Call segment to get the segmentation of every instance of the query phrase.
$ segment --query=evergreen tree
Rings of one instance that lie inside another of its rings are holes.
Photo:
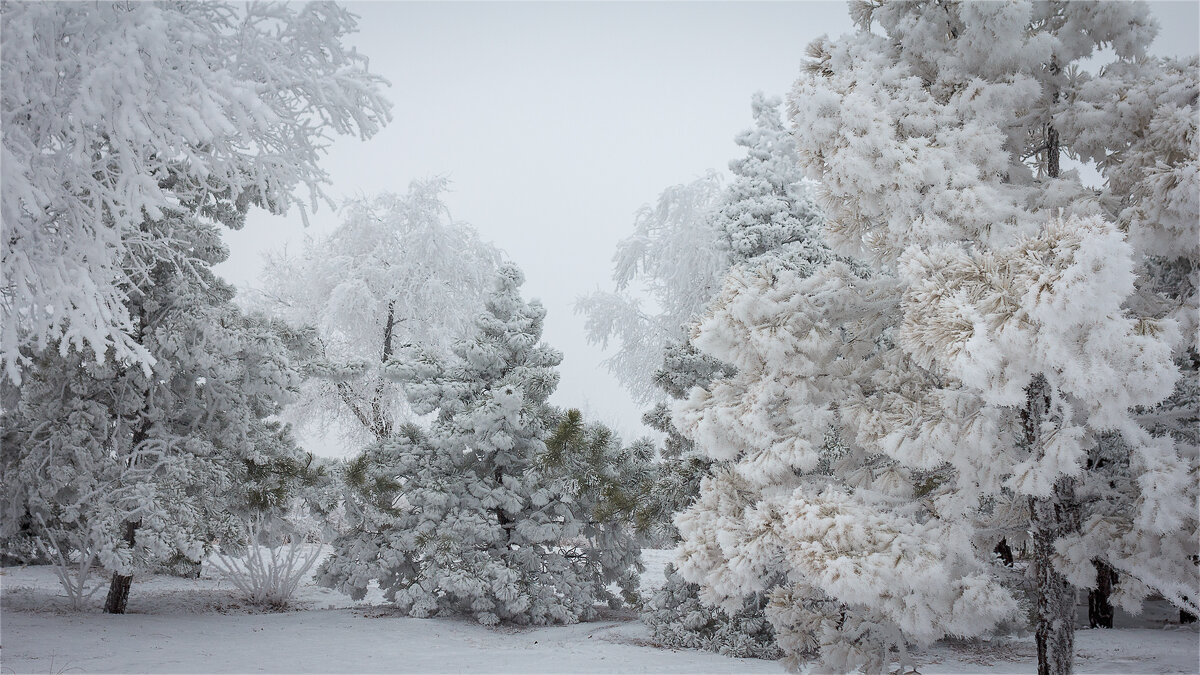
[[[639,441],[626,448],[613,431],[601,423],[584,423],[581,411],[571,409],[556,416],[559,421],[546,441],[546,451],[538,459],[538,469],[544,481],[561,484],[554,491],[565,496],[576,520],[584,524],[581,533],[585,545],[576,548],[588,558],[593,574],[593,594],[614,608],[620,604],[607,588],[616,583],[625,602],[635,605],[640,599],[638,595],[639,575],[642,570],[638,532],[650,524],[642,509],[654,486],[651,465],[654,449],[650,441]]]
[[[738,658],[778,659],[784,655],[776,643],[775,631],[765,615],[767,594],[755,594],[744,602],[740,608],[727,612],[723,609],[706,604],[699,598],[699,587],[683,578],[672,563],[665,568],[666,583],[654,593],[642,617],[650,631],[651,638],[661,645],[674,648],[700,649]]]
[[[1200,137],[1197,133],[1198,63],[1194,57],[1188,61],[1148,59],[1110,64],[1099,78],[1077,78],[1058,123],[1080,157],[1094,161],[1106,180],[1102,196],[1105,207],[1133,245],[1138,274],[1134,295],[1127,303],[1136,314],[1154,319],[1171,318],[1181,326],[1180,339],[1175,346],[1175,361],[1181,373],[1173,394],[1156,407],[1141,411],[1138,419],[1155,435],[1169,434],[1194,466],[1200,453],[1200,347],[1196,344],[1200,337],[1200,220]],[[1088,591],[1091,624],[1113,627],[1109,593],[1120,590],[1120,576],[1111,560],[1143,555],[1136,548],[1130,549],[1128,535],[1112,540],[1114,522],[1125,533],[1136,531],[1127,510],[1111,506],[1128,501],[1133,495],[1114,500],[1111,492],[1136,490],[1128,474],[1128,463],[1104,445],[1121,442],[1119,438],[1106,438],[1089,455],[1090,478],[1079,497],[1101,508],[1082,524],[1081,536],[1090,540],[1089,547],[1105,552],[1093,561],[1096,571],[1095,588]],[[1187,557],[1188,551],[1177,549],[1164,554]],[[1113,100],[1120,101],[1119,114],[1113,115]]]
[[[736,137],[736,143],[746,149],[746,156],[729,163],[734,179],[723,194],[722,204],[715,216],[722,247],[730,252],[731,274],[750,269],[798,269],[808,273],[814,265],[830,259],[831,254],[816,236],[821,217],[802,182],[802,171],[789,133],[784,129],[779,112],[780,101],[756,95],[751,103],[756,125]],[[651,600],[644,618],[656,639],[667,645],[704,648],[733,655],[777,658],[781,652],[775,643],[775,633],[764,615],[768,600],[767,593],[743,593],[720,598],[721,608],[714,596],[700,598],[701,588],[669,568],[665,587]],[[715,462],[675,426],[664,403],[646,414],[646,423],[666,434],[657,484],[650,507],[667,518],[692,506],[706,477],[723,471],[724,462]],[[663,363],[653,380],[659,390],[675,401],[683,400],[694,387],[707,388],[715,381],[735,376],[737,367],[696,348],[689,338],[665,350]],[[671,542],[678,541],[678,533],[669,525]]]
[[[677,429],[672,422],[668,405],[661,402],[646,412],[642,419],[647,426],[664,434],[654,487],[641,509],[644,519],[653,524],[651,540],[671,547],[678,542],[678,534],[671,521],[674,515],[688,506],[698,493],[699,482],[711,466],[711,461],[695,450],[694,443]],[[735,371],[732,367],[697,350],[689,340],[677,345],[668,346],[664,353],[663,365],[655,372],[652,382],[671,399],[682,399],[693,386],[706,386],[717,377],[730,375]]]
[[[1195,460],[1168,437],[1149,433],[1134,414],[1169,395],[1177,380],[1174,319],[1140,315],[1123,303],[1135,296],[1135,251],[1106,213],[1106,203],[1058,165],[1075,140],[1059,122],[1080,82],[1094,77],[1068,66],[1107,45],[1122,63],[1138,59],[1154,30],[1141,4],[861,3],[850,7],[860,31],[835,41],[817,40],[791,99],[799,157],[820,183],[826,242],[873,268],[867,275],[836,259],[803,271],[734,272],[693,338],[698,348],[739,368],[735,376],[694,391],[675,411],[675,422],[710,458],[729,463],[705,482],[695,506],[676,521],[684,537],[679,570],[716,601],[770,588],[769,614],[783,649],[795,659],[815,649],[833,667],[883,670],[894,650],[948,635],[980,635],[1016,617],[1019,599],[1007,589],[1009,572],[991,554],[998,540],[1028,537],[1040,673],[1071,671],[1075,589],[1096,583],[1095,559],[1105,558],[1122,573],[1121,602],[1134,607],[1151,588],[1180,603],[1181,590],[1196,586],[1196,571],[1182,554],[1195,549]],[[1088,452],[1113,432],[1124,446],[1108,445],[1129,478],[1104,501],[1123,515],[1114,522],[1080,496],[1093,489]],[[1137,559],[1113,552],[1141,550]]]
[[[320,582],[361,598],[371,580],[377,579],[387,598],[413,617],[467,612],[486,625],[506,621],[538,624],[574,622],[594,616],[594,602],[604,598],[597,580],[623,577],[618,565],[588,552],[589,518],[581,518],[566,481],[548,479],[545,470],[547,425],[554,415],[547,402],[558,381],[559,352],[539,342],[545,311],[538,302],[525,303],[518,293],[524,277],[515,266],[505,265],[470,338],[456,344],[449,359],[412,346],[401,349],[387,367],[387,374],[401,384],[416,414],[437,414],[427,432],[409,424],[391,439],[371,445],[351,466],[347,477],[354,489],[347,505],[352,530],[335,542],[333,555],[322,566]]]
[[[897,316],[888,280],[865,275],[861,267],[834,260],[793,270],[781,264],[734,270],[707,317],[698,326],[695,341],[700,350],[736,365],[736,374],[693,389],[688,399],[675,406],[675,423],[713,463],[692,506],[675,519],[683,540],[676,555],[682,578],[700,585],[700,600],[736,613],[747,595],[758,593],[779,645],[793,665],[818,654],[828,669],[882,671],[893,657],[905,662],[909,632],[931,631],[914,620],[983,622],[993,611],[1000,619],[1015,610],[1015,601],[996,585],[981,585],[986,567],[975,560],[974,543],[959,530],[940,531],[930,503],[944,478],[936,473],[916,474],[885,456],[852,442],[838,408],[856,389],[877,389],[898,372],[895,349],[884,334]],[[980,603],[955,603],[952,588],[939,598],[914,597],[930,577],[950,570],[973,581]],[[909,517],[931,530],[912,529]],[[886,597],[866,599],[873,588]],[[863,509],[851,497],[873,506]]]
[[[663,393],[647,375],[662,367],[669,351],[686,344],[690,327],[719,290],[721,278],[733,264],[745,263],[764,254],[774,254],[810,242],[822,216],[809,195],[790,135],[780,116],[780,99],[756,93],[750,103],[755,125],[735,136],[735,143],[747,153],[728,165],[734,179],[725,187],[719,174],[711,171],[697,181],[664,189],[654,206],[646,205],[637,214],[634,234],[620,243],[614,257],[616,292],[597,292],[579,299],[576,310],[586,315],[589,340],[607,347],[611,339],[619,342],[616,352],[605,365],[640,402],[662,402]],[[648,309],[630,290],[645,291],[652,301]],[[674,377],[669,365],[665,377]]]
[[[765,97],[761,92],[754,95],[751,104],[754,126],[738,135],[734,142],[746,151],[746,156],[730,161],[729,168],[734,178],[724,192],[717,220],[725,245],[730,252],[730,263],[735,264],[772,252],[777,253],[793,244],[811,243],[821,222],[820,211],[811,198],[790,132],[786,129],[779,111],[781,99]]]
[[[175,210],[162,220],[144,223],[157,237],[174,242],[188,267],[160,260],[142,284],[128,290],[132,314],[138,319],[138,342],[155,361],[148,373],[137,365],[95,361],[65,349],[40,355],[15,396],[16,406],[5,411],[6,442],[3,449],[5,538],[12,534],[8,526],[32,518],[38,537],[63,560],[73,557],[88,566],[91,561],[114,572],[105,610],[120,613],[125,610],[134,569],[186,560],[197,564],[215,539],[238,541],[237,516],[253,508],[265,508],[284,491],[281,466],[300,457],[288,429],[271,420],[299,383],[299,375],[288,362],[285,346],[267,322],[244,316],[232,302],[233,289],[212,274],[210,267],[227,257],[216,224]]]

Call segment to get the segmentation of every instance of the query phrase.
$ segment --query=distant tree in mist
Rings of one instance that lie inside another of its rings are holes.
[[[344,207],[343,223],[326,236],[308,240],[298,256],[280,252],[268,257],[257,301],[263,309],[293,325],[315,330],[316,351],[306,356],[310,376],[300,399],[288,414],[292,420],[327,425],[334,422],[354,441],[384,440],[411,414],[399,385],[383,377],[382,366],[406,346],[419,345],[433,353],[446,354],[451,344],[469,330],[494,280],[502,256],[495,247],[482,241],[471,226],[452,220],[441,198],[448,181],[440,179],[413,182],[405,195],[389,193],[352,201]]]

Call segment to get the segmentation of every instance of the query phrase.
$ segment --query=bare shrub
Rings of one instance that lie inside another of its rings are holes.
[[[88,584],[94,572],[101,568],[96,552],[102,543],[98,534],[90,529],[74,551],[71,546],[61,543],[71,538],[65,533],[57,532],[46,525],[45,520],[38,516],[42,529],[33,539],[45,557],[49,559],[56,575],[73,609],[80,610],[84,605],[104,584],[100,582],[88,589]]]
[[[253,517],[243,521],[247,535],[244,553],[235,556],[219,549],[208,561],[227,579],[232,582],[249,602],[256,605],[280,608],[286,607],[302,581],[320,557],[322,546],[311,546],[282,519],[267,517]]]

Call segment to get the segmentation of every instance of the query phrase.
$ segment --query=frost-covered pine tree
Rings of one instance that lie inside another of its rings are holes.
[[[629,446],[623,446],[619,437],[608,427],[599,422],[585,423],[577,408],[554,416],[558,421],[545,441],[546,451],[536,459],[540,478],[548,484],[559,483],[553,490],[565,496],[575,519],[583,523],[581,534],[583,545],[576,548],[587,557],[594,572],[593,591],[596,598],[616,608],[622,600],[630,604],[638,603],[639,574],[643,569],[640,556],[639,534],[650,525],[649,517],[642,509],[654,487],[654,473],[650,467],[655,448],[649,440],[638,441]],[[609,589],[615,583],[620,591],[619,600]]]
[[[161,220],[144,222],[143,228],[180,248],[174,260],[187,260],[187,268],[160,259],[138,286],[126,289],[140,347],[154,359],[150,370],[110,359],[99,363],[75,351],[48,350],[37,356],[11,397],[15,404],[4,411],[3,537],[22,521],[31,522],[34,535],[59,567],[64,584],[78,605],[87,570],[106,568],[113,574],[105,607],[108,612],[124,613],[134,572],[160,563],[198,562],[216,539],[237,540],[237,516],[274,506],[273,499],[287,491],[278,469],[300,457],[287,428],[271,420],[299,383],[299,373],[289,364],[284,343],[268,322],[244,316],[232,302],[233,288],[213,275],[210,267],[227,257],[217,224],[174,210]]]
[[[1200,137],[1197,133],[1198,60],[1150,59],[1110,64],[1100,77],[1078,79],[1058,123],[1080,157],[1094,161],[1106,180],[1103,195],[1106,207],[1133,245],[1137,277],[1135,295],[1126,303],[1137,316],[1174,319],[1181,327],[1174,358],[1182,373],[1171,396],[1153,409],[1140,411],[1139,421],[1154,434],[1169,434],[1195,465],[1200,449],[1200,349],[1197,345],[1200,335],[1200,239]],[[1080,497],[1100,507],[1081,528],[1092,548],[1101,549],[1113,523],[1131,532],[1128,511],[1117,506],[1137,496],[1130,494],[1112,500],[1112,490],[1135,491],[1121,438],[1103,438],[1089,455],[1089,477]],[[1112,611],[1107,592],[1120,589],[1120,578],[1109,559],[1145,555],[1142,551],[1128,549],[1131,536],[1114,540],[1110,549],[1094,560],[1097,577],[1089,602],[1091,624],[1112,627]],[[1163,552],[1168,556],[1187,556],[1186,549]],[[1194,535],[1184,529],[1182,537]]]
[[[837,261],[796,273],[734,274],[694,338],[699,348],[738,367],[737,376],[697,390],[675,412],[676,422],[708,455],[731,464],[704,484],[698,504],[676,521],[685,536],[680,570],[715,598],[773,587],[768,614],[793,658],[815,647],[828,664],[883,669],[887,651],[862,652],[864,643],[899,649],[946,635],[980,635],[1014,616],[1019,606],[990,554],[997,540],[1029,531],[1040,673],[1071,671],[1075,587],[1095,584],[1094,559],[1104,557],[1135,581],[1121,590],[1128,607],[1152,589],[1180,603],[1182,591],[1196,586],[1196,569],[1182,556],[1113,557],[1080,529],[1094,514],[1075,492],[1088,478],[1088,453],[1105,434],[1120,434],[1132,481],[1112,497],[1128,516],[1110,534],[1151,550],[1195,550],[1194,461],[1168,437],[1147,432],[1133,413],[1170,395],[1178,374],[1172,358],[1176,321],[1136,315],[1123,305],[1134,293],[1134,252],[1098,197],[1058,165],[1073,140],[1057,123],[1078,83],[1090,76],[1069,66],[1106,45],[1125,63],[1141,56],[1153,30],[1144,6],[1065,3],[952,3],[852,3],[858,33],[811,44],[809,63],[791,97],[799,157],[819,182],[826,240],[841,254],[861,259],[874,270],[866,276]]]
[[[710,467],[711,461],[696,450],[693,442],[679,432],[672,422],[668,404],[660,403],[644,413],[642,420],[648,426],[664,435],[660,450],[654,487],[641,510],[655,524],[650,533],[652,541],[664,546],[672,546],[678,542],[678,534],[671,522],[674,515],[688,506],[698,493],[699,482]],[[689,340],[677,345],[668,346],[664,353],[662,366],[654,373],[653,381],[662,393],[674,400],[683,399],[691,388],[697,386],[706,387],[713,379],[730,375],[735,371],[731,366],[697,350]]]
[[[735,143],[746,150],[746,156],[730,161],[729,168],[734,177],[724,192],[717,223],[730,254],[730,263],[735,264],[769,253],[778,253],[790,245],[811,242],[822,218],[809,193],[810,187],[804,182],[804,172],[796,154],[795,143],[780,114],[780,99],[755,93],[751,105],[755,125],[735,137]]]
[[[298,257],[281,253],[268,258],[259,299],[264,309],[293,325],[315,328],[318,348],[307,360],[311,377],[304,385],[301,397],[288,413],[292,420],[327,425],[335,422],[351,441],[385,440],[410,413],[400,387],[382,376],[382,367],[405,345],[418,345],[444,356],[454,340],[463,336],[480,310],[501,259],[499,251],[481,240],[472,226],[452,220],[442,199],[448,180],[439,178],[412,182],[404,195],[388,193],[347,203],[342,224],[327,236],[309,240]]]
[[[735,268],[693,338],[702,351],[736,366],[736,374],[693,389],[688,399],[675,407],[675,423],[713,463],[694,504],[675,519],[683,540],[676,555],[682,577],[701,586],[700,599],[735,612],[750,593],[761,597],[777,643],[793,665],[817,655],[831,669],[880,671],[894,658],[904,662],[907,643],[941,637],[935,626],[985,624],[989,617],[1003,618],[1015,609],[1014,599],[993,583],[964,530],[945,528],[926,501],[937,495],[938,476],[916,474],[883,455],[844,439],[840,406],[857,389],[873,390],[905,372],[895,364],[898,355],[884,333],[897,319],[898,301],[888,280],[867,274],[862,266],[828,258],[799,267],[778,261],[750,269]],[[952,575],[971,583],[932,599],[920,593],[938,575]],[[981,603],[955,603],[970,589]]]
[[[7,3],[0,11],[4,49],[0,101],[4,186],[0,207],[6,234],[0,241],[0,256],[5,272],[0,304],[0,362],[8,379],[19,383],[22,368],[46,348],[87,350],[88,358],[138,362],[148,370],[154,361],[138,340],[136,321],[125,301],[125,289],[146,277],[161,259],[187,263],[173,246],[142,226],[145,219],[159,220],[180,203],[239,210],[252,203],[277,213],[322,199],[321,186],[327,178],[317,163],[334,133],[371,137],[390,117],[390,106],[379,93],[383,80],[366,72],[366,59],[342,43],[355,26],[355,16],[333,3],[207,3]]]
[[[822,218],[809,194],[790,134],[784,127],[779,109],[781,100],[756,93],[750,102],[755,125],[736,136],[735,143],[746,150],[746,156],[730,161],[729,168],[734,177],[725,190],[713,215],[718,248],[727,252],[727,264],[722,273],[735,266],[757,266],[772,258],[818,259],[828,255],[816,234]],[[644,423],[666,435],[663,451],[664,467],[663,484],[654,492],[667,519],[688,505],[695,496],[700,476],[708,469],[708,462],[693,452],[693,444],[672,425],[666,404],[660,403],[645,414]],[[681,337],[671,339],[663,349],[660,363],[651,380],[659,396],[674,400],[685,399],[690,388],[707,386],[713,379],[733,374],[733,367],[694,348],[687,334],[700,312],[696,312],[680,324]],[[693,307],[702,307],[716,297],[715,289],[707,287],[691,291],[709,295],[693,302]]]
[[[588,520],[580,518],[566,480],[552,480],[539,464],[546,454],[547,423],[554,415],[546,401],[558,383],[559,352],[539,342],[545,311],[538,302],[525,303],[518,292],[524,276],[514,265],[504,265],[472,335],[456,344],[447,358],[416,347],[401,348],[387,366],[388,375],[400,383],[417,415],[436,414],[427,431],[408,424],[390,439],[369,446],[347,474],[355,489],[347,505],[352,528],[335,542],[333,555],[322,566],[320,582],[361,598],[369,582],[376,579],[388,599],[413,616],[465,613],[488,625],[503,621],[538,624],[574,622],[594,616],[594,602],[604,598],[596,582],[621,576],[610,564],[588,551]]]
[[[691,451],[693,444],[674,429],[664,400],[684,398],[691,387],[707,385],[717,374],[730,374],[729,366],[697,351],[687,338],[690,327],[716,294],[721,278],[732,265],[756,265],[767,256],[795,256],[802,260],[825,254],[814,233],[822,217],[808,193],[793,143],[780,115],[780,100],[757,93],[750,102],[754,125],[734,138],[746,154],[728,164],[734,180],[723,188],[718,174],[663,191],[656,208],[645,207],[639,212],[635,234],[621,243],[615,256],[618,293],[595,293],[580,300],[576,309],[588,315],[589,339],[606,345],[611,338],[621,341],[608,366],[639,400],[656,403],[642,418],[647,425],[665,434],[661,482],[644,513],[657,512],[663,525],[657,539],[676,539],[668,519],[691,501],[708,462]],[[658,313],[649,316],[629,290],[638,285],[650,290]]]
[[[720,231],[722,247],[729,251],[731,274],[756,268],[807,268],[832,257],[816,235],[822,217],[808,194],[792,139],[781,121],[778,99],[768,99],[759,94],[752,101],[755,126],[736,137],[736,143],[746,149],[746,156],[729,163],[734,178],[724,193],[721,206],[714,217]],[[764,616],[768,595],[756,592],[721,597],[723,607],[715,607],[715,596],[700,598],[700,588],[669,568],[666,585],[650,602],[644,618],[656,640],[672,646],[699,647],[732,655],[777,658],[780,654],[772,627]],[[723,462],[716,463],[675,427],[664,403],[646,413],[645,422],[666,434],[659,480],[652,499],[666,518],[692,505],[706,476],[723,470]],[[737,368],[686,341],[666,348],[662,366],[654,375],[654,384],[671,399],[681,400],[695,387],[708,388],[713,381],[734,376]]]
[[[1106,560],[1129,577],[1120,590],[1123,604],[1134,608],[1151,588],[1176,602],[1199,581],[1186,553],[1196,549],[1194,457],[1169,437],[1150,434],[1131,413],[1169,395],[1177,378],[1171,355],[1177,322],[1126,308],[1135,293],[1138,233],[1123,234],[1099,200],[1060,167],[1060,156],[1079,145],[1094,154],[1103,128],[1094,117],[1086,136],[1068,124],[1079,90],[1140,61],[1155,31],[1144,5],[1047,4],[999,6],[969,4],[919,8],[889,5],[857,15],[863,26],[877,20],[894,42],[886,47],[864,32],[838,46],[815,45],[814,76],[799,83],[794,100],[802,155],[819,168],[830,191],[832,241],[864,251],[875,262],[896,271],[905,296],[898,342],[916,362],[946,380],[934,391],[955,391],[956,407],[947,412],[916,416],[902,405],[862,412],[880,429],[858,438],[884,440],[890,455],[913,466],[940,460],[955,466],[963,497],[994,499],[1014,516],[1013,529],[1031,531],[1033,581],[1037,588],[1036,631],[1041,672],[1065,672],[1071,668],[1075,589],[1096,584],[1095,559]],[[1099,502],[1117,506],[1125,515],[1120,525],[1084,504],[1075,490],[1091,490],[1087,452],[1114,431],[1126,446],[1130,488]],[[937,445],[910,446],[893,425],[896,414],[920,421],[927,434],[963,425]],[[1126,151],[1122,99],[1108,98],[1109,154]],[[1093,76],[1073,65],[1105,46],[1113,48],[1117,63]],[[882,53],[892,71],[871,66],[841,67],[841,58],[878,59]],[[1121,548],[1146,546],[1166,554],[1126,557]],[[864,144],[828,138],[840,130],[861,132]],[[874,185],[860,178],[864,171],[903,179]],[[841,97],[843,113],[828,114],[829,96]],[[989,425],[984,444],[961,442]],[[904,156],[876,152],[880,148],[903,148]],[[1088,541],[1087,531],[1097,527],[1111,528]],[[1165,206],[1139,203],[1151,212]]]

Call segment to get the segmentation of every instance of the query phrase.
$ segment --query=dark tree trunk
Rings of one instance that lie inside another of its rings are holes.
[[[1078,529],[1078,513],[1074,497],[1074,478],[1063,477],[1056,481],[1051,497],[1031,499],[1033,552],[1032,559],[1037,595],[1036,637],[1038,660],[1038,675],[1070,675],[1073,671],[1075,620],[1075,589],[1064,576],[1053,567],[1054,543],[1063,536]]]
[[[505,512],[503,506],[498,506],[494,511],[497,517],[499,523],[504,533],[505,542],[505,549],[510,548],[512,522]],[[494,471],[494,478],[498,486],[502,486],[503,472],[498,466]]]
[[[1189,624],[1197,622],[1197,616],[1186,610],[1180,608],[1179,615],[1180,624]],[[1189,557],[1194,565],[1200,565],[1200,556],[1193,555]],[[1184,596],[1183,600],[1189,600],[1188,596]]]
[[[1007,566],[1012,567],[1014,563],[1014,558],[1011,549],[1007,543],[1006,539],[1001,539],[994,549],[994,553],[1000,557],[1002,563]]]
[[[383,397],[385,385],[384,380],[380,378],[371,402],[373,422],[372,427],[377,437],[381,439],[386,439],[390,437],[392,432],[392,424],[389,413],[383,406]],[[388,303],[387,315],[385,323],[383,346],[381,356],[381,363],[386,365],[393,355],[393,338],[396,325],[395,316],[395,301],[393,300]]]
[[[1118,582],[1119,577],[1116,571],[1106,563],[1100,560],[1095,560],[1094,565],[1097,572],[1097,584],[1095,589],[1089,590],[1089,624],[1091,628],[1106,628],[1110,629],[1114,627],[1113,620],[1114,610],[1109,600],[1112,590],[1112,586]]]
[[[393,335],[395,327],[395,316],[394,307],[395,301],[389,301],[387,317],[385,324],[384,339],[381,357],[381,362],[386,364],[393,354]]]
[[[123,575],[114,571],[106,599],[104,611],[107,613],[122,614],[126,611],[129,593],[132,581],[132,575]],[[136,530],[141,522],[126,522],[124,538],[132,549],[134,545]]]
[[[1033,571],[1037,598],[1036,627],[1035,631],[1038,661],[1038,675],[1070,675],[1073,670],[1075,620],[1075,589],[1064,576],[1053,568],[1054,543],[1064,536],[1078,531],[1080,524],[1080,508],[1075,496],[1075,477],[1061,476],[1055,481],[1050,496],[1030,498],[1032,552],[1031,565]],[[1040,426],[1048,417],[1052,391],[1045,377],[1039,373],[1026,389],[1026,403],[1021,415],[1024,446],[1037,456],[1043,456],[1044,440]],[[1053,180],[1060,177],[1060,136],[1051,119],[1047,123],[1045,133],[1046,175]],[[1052,103],[1057,104],[1060,98],[1057,80],[1061,72],[1056,56],[1052,56],[1047,68],[1050,81]]]
[[[1032,551],[1032,566],[1037,597],[1035,630],[1038,661],[1038,675],[1069,675],[1073,670],[1075,619],[1075,590],[1064,576],[1053,568],[1054,543],[1062,537],[1079,529],[1079,511],[1075,496],[1075,481],[1073,477],[1062,476],[1057,479],[1049,496],[1030,498]],[[1039,455],[1044,443],[1041,427],[1049,412],[1050,388],[1045,378],[1039,375],[1029,384],[1025,409],[1021,413],[1024,444]]]

